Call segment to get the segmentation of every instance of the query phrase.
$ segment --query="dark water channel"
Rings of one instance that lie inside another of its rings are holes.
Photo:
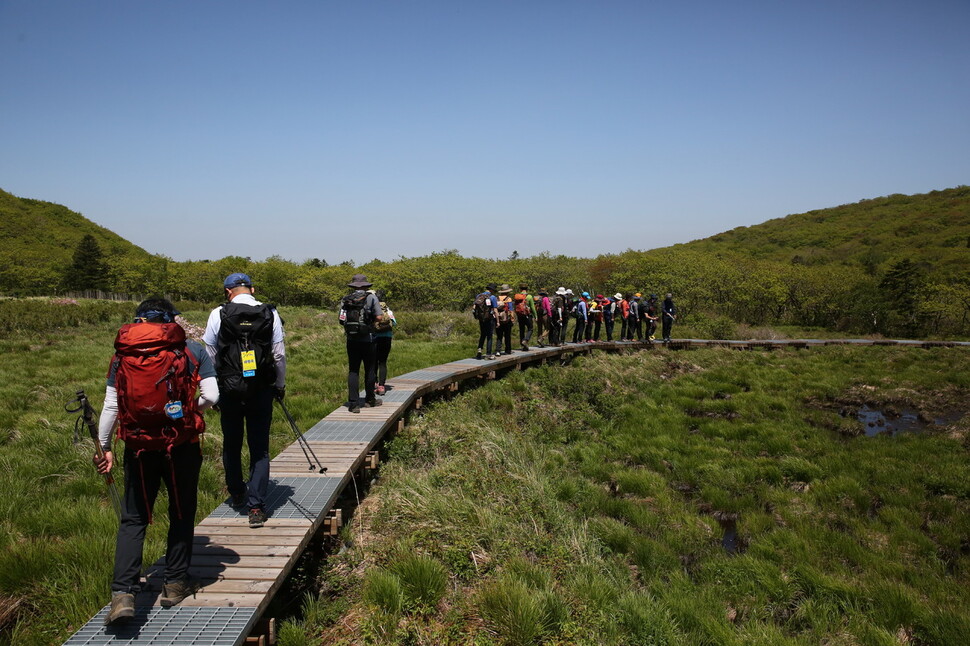
[[[962,413],[956,412],[950,412],[928,421],[920,415],[918,411],[912,409],[886,410],[871,408],[867,405],[863,405],[858,411],[856,416],[857,420],[863,424],[866,436],[874,436],[884,433],[894,436],[904,433],[921,433],[930,428],[945,426],[958,420],[962,417]]]

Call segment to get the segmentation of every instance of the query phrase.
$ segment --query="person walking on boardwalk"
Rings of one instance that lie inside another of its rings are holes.
[[[546,290],[540,288],[535,299],[535,306],[537,314],[536,319],[536,335],[538,346],[543,349],[549,340],[549,334],[551,322],[551,303]]]
[[[596,295],[588,300],[588,324],[585,337],[587,342],[598,342],[602,323],[602,295]]]
[[[634,295],[628,298],[627,329],[627,340],[632,341],[638,333],[639,313],[639,307],[638,296]]]
[[[647,320],[647,328],[646,335],[649,341],[655,341],[655,333],[659,316],[657,297],[655,294],[650,294],[645,309],[645,316]]]
[[[621,333],[620,338],[622,342],[628,340],[628,329],[629,305],[631,297],[629,293],[622,296],[620,303],[619,314],[621,321]]]
[[[583,297],[573,297],[574,307],[574,315],[576,319],[576,328],[574,331],[572,339],[573,343],[582,343],[585,339],[584,335],[588,319],[588,307],[584,297],[588,295],[585,291]]]
[[[673,323],[676,319],[676,315],[677,311],[672,298],[672,293],[667,293],[662,305],[662,337],[664,344],[670,341],[671,330]]]
[[[371,292],[377,296],[382,312],[382,317],[375,325],[376,376],[375,395],[384,395],[386,391],[387,361],[391,350],[393,334],[393,329],[397,323],[393,311],[387,306],[383,291]]]
[[[567,288],[562,295],[563,304],[562,317],[561,321],[562,325],[561,331],[560,342],[562,344],[566,343],[568,339],[568,324],[573,315],[574,307],[574,298],[572,290]]]
[[[565,311],[565,297],[566,291],[564,287],[559,287],[551,300],[550,309],[550,340],[552,345],[557,346],[561,346],[565,340],[564,331],[564,320],[566,316]]]
[[[226,485],[234,507],[247,509],[250,528],[262,527],[266,519],[265,507],[269,484],[270,466],[269,442],[274,398],[283,398],[285,390],[286,363],[283,322],[274,306],[256,300],[253,284],[249,276],[242,273],[232,273],[224,280],[224,290],[228,302],[211,311],[203,337],[207,351],[214,362],[219,381],[220,399],[220,421],[224,439],[222,455]],[[249,450],[249,484],[243,478],[241,454],[244,436]]]
[[[476,296],[473,306],[473,316],[478,321],[480,330],[476,359],[482,360],[484,351],[486,359],[495,359],[492,353],[493,337],[496,330],[498,301],[495,295],[497,288],[494,283],[489,283],[484,291]]]
[[[603,312],[604,324],[606,333],[607,341],[612,341],[616,318],[619,316],[620,304],[623,295],[617,292],[614,296],[607,299],[607,303],[604,304]]]
[[[520,291],[514,296],[514,307],[516,320],[519,328],[519,336],[521,349],[524,351],[529,351],[528,345],[532,337],[535,322],[537,318],[537,313],[533,296],[528,293],[528,285],[524,283],[519,285]]]
[[[110,473],[114,462],[111,435],[117,422],[119,436],[124,442],[124,493],[122,515],[117,534],[111,604],[104,624],[120,623],[135,617],[135,595],[139,592],[145,534],[162,481],[169,494],[168,516],[169,520],[164,583],[160,603],[164,607],[174,606],[196,591],[197,585],[189,576],[202,454],[198,440],[206,427],[201,412],[219,401],[216,373],[209,356],[198,342],[186,339],[184,329],[174,320],[178,313],[168,300],[157,298],[143,301],[136,309],[134,323],[123,325],[115,341],[116,353],[109,367],[103,410],[99,422],[99,439],[104,455],[93,459],[100,474]]]
[[[347,408],[352,413],[360,413],[361,403],[359,398],[360,388],[360,371],[363,364],[365,397],[363,405],[369,407],[376,407],[382,405],[382,400],[376,397],[375,389],[376,379],[376,361],[375,326],[383,322],[383,313],[378,298],[373,292],[365,291],[373,285],[363,274],[355,274],[347,286],[353,290],[342,299],[338,319],[345,332],[348,361],[348,399]]]
[[[513,303],[512,299],[509,295],[512,291],[511,287],[507,284],[503,284],[499,289],[497,313],[497,342],[496,355],[502,355],[504,346],[504,354],[512,355],[511,340],[511,334],[514,316]]]

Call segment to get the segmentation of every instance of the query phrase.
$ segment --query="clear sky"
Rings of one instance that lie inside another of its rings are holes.
[[[970,0],[655,1],[563,0],[228,0],[0,0],[0,188],[16,195],[61,203],[152,252],[183,260],[240,256],[363,262],[456,249],[464,255],[493,258],[549,252],[581,256],[666,246],[780,216],[897,193],[918,193],[970,183]]]

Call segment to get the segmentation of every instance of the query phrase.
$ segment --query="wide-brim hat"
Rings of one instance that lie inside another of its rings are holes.
[[[619,293],[614,294],[613,298],[618,300],[622,300],[623,297],[621,293],[617,292]]]
[[[503,284],[499,289],[499,294],[507,294],[511,292],[512,291],[511,287],[507,284]]]
[[[371,287],[372,283],[368,280],[366,276],[362,274],[355,274],[352,279],[348,284],[349,287],[357,288],[361,289]]]
[[[537,293],[538,295],[543,296],[547,296],[548,294],[546,290],[542,289],[540,289]]]
[[[555,294],[558,295],[564,295],[566,294],[566,290],[564,287],[560,287],[556,290]]]

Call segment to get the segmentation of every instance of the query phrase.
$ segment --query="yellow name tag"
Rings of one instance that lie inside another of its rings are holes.
[[[256,373],[256,363],[255,350],[241,351],[241,362],[243,374],[243,377],[253,377]]]

